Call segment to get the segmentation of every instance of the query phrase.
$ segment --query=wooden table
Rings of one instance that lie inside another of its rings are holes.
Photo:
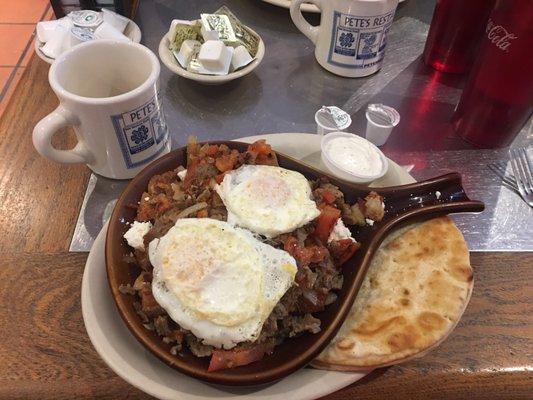
[[[40,157],[33,148],[31,137],[33,126],[58,104],[47,82],[48,65],[35,57],[30,62],[0,123],[0,399],[145,399],[149,397],[114,374],[100,359],[90,343],[82,321],[80,298],[82,273],[88,254],[67,252],[90,171],[84,166],[68,166],[55,164]],[[366,399],[427,399],[431,398],[448,399],[533,399],[533,255],[529,253],[471,253],[476,283],[471,301],[458,327],[440,347],[421,359],[398,366],[376,370],[361,381],[326,397],[331,400]],[[58,135],[55,145],[66,149],[75,142],[70,135]]]

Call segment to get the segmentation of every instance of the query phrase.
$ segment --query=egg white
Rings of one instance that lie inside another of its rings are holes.
[[[230,349],[240,342],[257,340],[264,322],[283,295],[293,285],[297,262],[286,252],[272,247],[259,241],[249,231],[233,227],[226,222],[205,218],[179,219],[163,238],[153,240],[149,245],[149,257],[154,268],[153,272],[152,291],[155,299],[167,312],[172,319],[185,329],[189,330],[206,344],[221,348]]]
[[[267,237],[274,237],[283,233],[291,232],[315,219],[320,213],[315,203],[311,198],[311,191],[310,184],[304,176],[297,172],[278,167],[261,165],[244,165],[237,169],[226,174],[221,184],[216,186],[216,190],[224,203],[228,212],[228,224],[243,227]]]

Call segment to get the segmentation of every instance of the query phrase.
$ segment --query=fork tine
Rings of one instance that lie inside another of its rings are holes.
[[[496,176],[503,180],[504,179],[504,175],[503,175],[501,170],[495,165],[497,164],[490,163],[486,165]]]
[[[507,173],[507,163],[499,162],[498,165],[501,170],[506,178],[513,184],[516,186],[517,186],[515,177],[514,176],[512,173],[512,172]]]
[[[514,174],[516,179],[516,183],[518,184],[518,188],[522,193],[522,191],[526,194],[528,194],[528,191],[526,187],[526,179],[524,171],[522,168],[522,161],[520,158],[520,154],[517,149],[511,149],[512,158],[511,157]]]
[[[517,186],[506,181],[502,181],[502,185],[506,187],[510,190],[517,194],[517,195],[521,196],[521,195],[519,191]]]
[[[501,173],[515,184],[516,184],[515,178],[514,177],[511,171],[508,175],[507,170],[507,163],[501,162],[495,162],[497,163],[493,163],[493,164]]]
[[[522,159],[527,179],[530,192],[533,192],[533,176],[531,164],[526,148],[522,148],[521,151]]]
[[[504,184],[516,191],[518,191],[518,190],[515,179],[509,176],[505,175],[505,171],[502,171],[500,167],[495,163],[491,163],[487,164],[487,166],[495,175],[501,179]]]
[[[532,190],[529,184],[529,181],[527,176],[526,169],[524,161],[521,156],[520,148],[516,148],[514,152],[515,152],[515,158],[519,168],[520,174],[520,178],[522,181],[522,185],[524,190],[526,194],[531,194]]]
[[[521,172],[519,168],[518,163],[515,152],[515,149],[510,149],[509,154],[510,152],[510,158],[511,164],[515,177],[517,184],[517,186],[520,192],[521,193],[525,192],[525,190],[523,184],[523,179],[521,175]]]
[[[491,169],[496,173],[500,174],[504,176],[505,176],[505,168],[502,167],[501,163],[494,163],[489,165],[493,166],[492,167]]]
[[[506,172],[507,170],[507,164],[503,162],[498,162],[494,163],[495,167],[496,165],[497,167],[498,168],[503,172]]]
[[[497,165],[493,163],[488,163],[487,166],[494,174],[503,179],[503,176],[501,175],[501,171],[497,166]]]

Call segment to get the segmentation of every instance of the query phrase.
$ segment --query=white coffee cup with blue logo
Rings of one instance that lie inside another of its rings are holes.
[[[49,72],[49,82],[60,102],[59,106],[36,125],[33,132],[33,143],[38,152],[46,158],[61,163],[85,163],[94,172],[109,178],[120,179],[132,178],[151,161],[170,151],[170,141],[158,91],[160,64],[154,53],[144,46],[131,42],[119,42],[112,40],[97,40],[80,44],[61,54],[52,65]],[[58,150],[51,145],[51,138],[59,129],[73,126],[78,142],[72,150]]]
[[[319,64],[327,70],[335,74],[346,77],[363,77],[374,73],[380,69],[385,52],[388,32],[392,24],[398,0],[291,0],[290,14],[293,21],[300,31],[306,35],[315,45],[315,56]],[[319,26],[312,26],[303,18],[300,8],[301,3],[313,3],[321,10],[321,22]]]

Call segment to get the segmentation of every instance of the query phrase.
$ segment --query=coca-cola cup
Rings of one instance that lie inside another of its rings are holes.
[[[533,46],[533,0],[497,0],[488,21],[478,54],[452,121],[456,132],[467,141],[478,147],[487,148],[494,148],[508,145],[518,133],[533,111],[533,57],[531,53]]]
[[[472,65],[486,22],[494,4],[495,0],[437,0],[424,51],[424,60],[426,64],[440,71],[450,73],[466,73]]]

